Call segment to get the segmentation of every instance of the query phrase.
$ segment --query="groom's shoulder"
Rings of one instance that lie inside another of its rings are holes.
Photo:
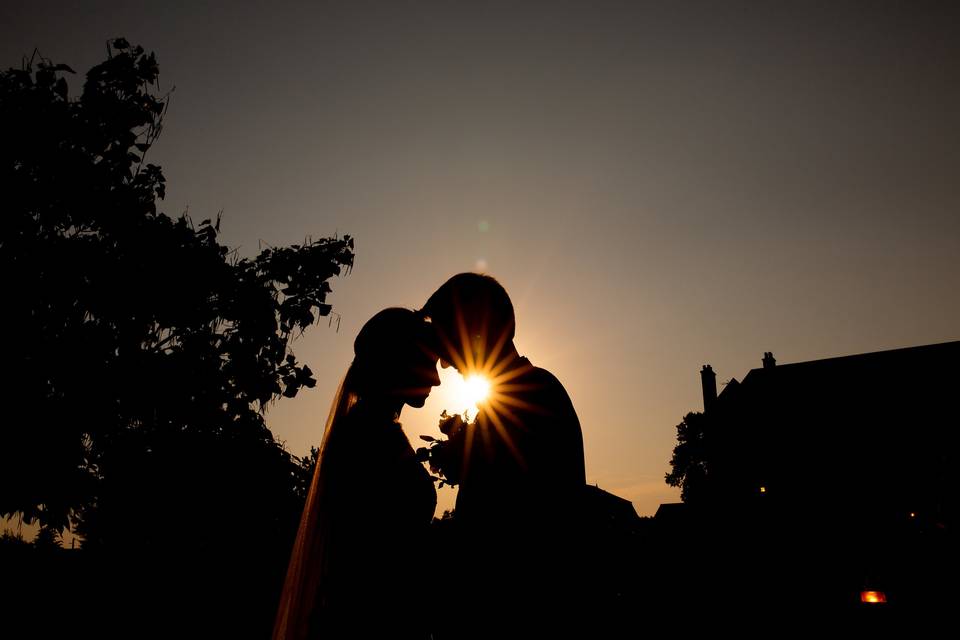
[[[558,388],[563,389],[563,385],[555,375],[550,371],[542,367],[537,366],[530,362],[527,358],[523,358],[523,365],[525,368],[524,376],[539,386],[540,384],[545,388]]]
[[[538,385],[542,385],[543,389],[562,390],[565,394],[565,389],[559,379],[550,371],[544,368],[536,366],[531,366],[531,377],[535,379]]]
[[[549,406],[543,408],[550,409],[549,413],[571,413],[576,416],[569,395],[560,381],[550,370],[530,364],[527,380],[533,393],[542,397]]]

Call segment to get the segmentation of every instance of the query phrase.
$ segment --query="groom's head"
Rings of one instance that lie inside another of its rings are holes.
[[[430,318],[445,350],[442,357],[456,366],[459,370],[488,367],[502,354],[511,352],[515,329],[515,321],[513,305],[506,291],[500,283],[491,276],[474,273],[460,273],[447,280],[429,299],[421,311]]]

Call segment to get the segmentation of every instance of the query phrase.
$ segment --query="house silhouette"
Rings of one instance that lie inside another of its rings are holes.
[[[701,372],[705,411],[712,432],[711,500],[721,502],[725,508],[784,510],[818,519],[829,518],[850,528],[873,531],[908,520],[935,527],[954,526],[957,513],[957,435],[960,428],[960,342],[944,343],[797,363],[778,365],[771,352],[764,353],[762,367],[749,371],[742,381],[731,379],[717,396],[715,375],[708,364]]]
[[[957,561],[957,443],[960,430],[957,407],[960,396],[960,341],[779,365],[772,352],[764,353],[760,367],[751,370],[740,380],[730,379],[718,394],[717,375],[709,364],[700,371],[704,405],[703,454],[706,471],[701,486],[685,504],[662,505],[655,518],[656,542],[677,553],[681,571],[727,607],[743,611],[747,601],[756,605],[751,609],[793,614],[853,612],[866,608],[940,616],[953,607]]]

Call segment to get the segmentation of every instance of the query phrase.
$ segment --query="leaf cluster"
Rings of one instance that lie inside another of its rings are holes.
[[[677,444],[674,449],[670,463],[672,470],[665,475],[666,484],[681,488],[681,499],[685,502],[695,502],[706,492],[713,451],[711,446],[709,420],[705,413],[689,412],[677,426]]]

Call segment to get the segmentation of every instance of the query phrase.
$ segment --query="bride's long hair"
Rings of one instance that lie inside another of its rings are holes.
[[[324,490],[324,462],[330,435],[338,423],[342,423],[344,418],[358,399],[351,380],[354,367],[352,363],[336,393],[326,422],[317,460],[293,546],[272,635],[273,640],[291,640],[305,638],[309,630],[310,615],[318,598],[318,588],[326,573],[329,557],[325,552],[325,544],[329,539],[330,519],[320,516],[325,499]]]
[[[355,356],[336,392],[325,425],[316,465],[306,499],[293,547],[273,629],[272,640],[300,640],[307,637],[313,612],[317,606],[322,606],[331,555],[330,542],[331,519],[327,510],[330,498],[327,492],[329,445],[332,435],[343,427],[346,418],[364,393],[382,381],[384,364],[397,357],[397,347],[403,341],[412,339],[417,332],[415,324],[423,322],[422,316],[408,309],[388,308],[374,315],[362,328],[354,343]]]

